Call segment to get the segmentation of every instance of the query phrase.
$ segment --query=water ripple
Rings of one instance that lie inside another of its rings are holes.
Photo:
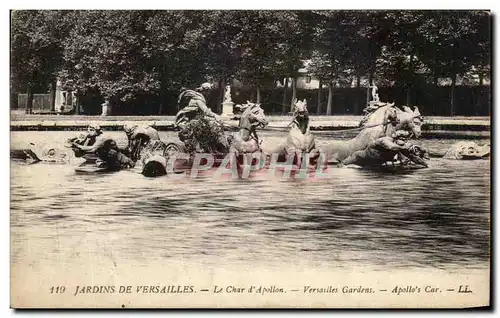
[[[178,180],[171,177],[150,179],[131,171],[95,176],[74,174],[74,165],[11,165],[11,208],[12,258],[21,259],[30,253],[40,253],[40,258],[72,262],[74,253],[104,253],[103,243],[116,259],[131,260],[186,260],[208,264],[232,264],[258,262],[271,266],[282,264],[302,264],[338,267],[367,266],[388,268],[465,266],[476,267],[489,260],[490,198],[490,161],[450,161],[432,160],[430,169],[395,174],[353,169],[336,169],[328,179],[313,181],[282,181],[264,176],[253,180],[218,182],[208,178]],[[65,133],[18,132],[19,136],[31,136],[35,141],[60,142]],[[455,141],[421,141],[428,148],[441,149]],[[267,146],[281,141],[284,135],[263,133]],[[328,136],[321,134],[318,144],[325,143]],[[52,249],[42,248],[38,251],[33,247],[56,246]],[[23,138],[12,138],[14,143]]]

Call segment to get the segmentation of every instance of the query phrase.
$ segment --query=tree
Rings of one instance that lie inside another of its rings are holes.
[[[152,58],[151,46],[146,29],[145,22],[151,13],[147,11],[77,11],[75,15],[76,25],[65,42],[65,50],[64,54],[65,70],[60,74],[67,86],[84,92],[92,88],[98,88],[103,97],[113,105],[117,105],[133,100],[137,95],[144,94],[157,93],[160,88],[157,67]]]
[[[478,114],[480,105],[486,102],[484,98],[489,96],[489,88],[483,87],[485,78],[491,79],[491,17],[490,12],[474,11],[471,16],[472,24],[473,27],[476,31],[475,39],[477,44],[475,53],[471,61],[471,71],[478,75],[480,89],[475,105],[475,113]],[[489,100],[486,104],[490,104]]]
[[[312,57],[312,68],[316,76],[321,78],[324,82],[329,83],[329,96],[326,114],[331,114],[333,91],[335,85],[349,85],[355,77],[358,89],[360,85],[360,77],[368,75],[370,85],[374,84],[373,79],[377,66],[377,60],[380,56],[383,47],[387,40],[391,24],[385,12],[377,11],[312,11],[317,15],[315,19],[316,25],[314,40],[314,53]],[[354,113],[359,113],[359,101],[355,101]]]
[[[11,65],[11,88],[17,90],[27,90],[30,96],[28,104],[32,103],[33,92],[45,92],[50,83],[59,75],[68,89],[77,89],[80,96],[90,91],[98,92],[116,106],[125,107],[146,99],[162,104],[166,102],[173,104],[172,95],[182,87],[195,87],[206,81],[216,82],[218,86],[217,106],[221,104],[226,84],[233,76],[256,90],[257,101],[261,101],[259,89],[285,77],[282,112],[289,112],[287,93],[288,79],[292,79],[292,106],[296,90],[296,76],[305,61],[311,61],[308,67],[329,89],[328,115],[334,110],[332,102],[335,86],[350,86],[353,80],[361,87],[361,78],[367,76],[371,85],[375,77],[378,84],[395,85],[407,91],[407,104],[413,104],[414,87],[424,76],[417,75],[424,70],[432,75],[437,86],[437,78],[448,77],[452,79],[450,113],[455,114],[454,89],[458,77],[478,75],[480,84],[490,75],[490,12],[476,11],[240,11],[12,11]],[[357,100],[353,112],[359,113]]]
[[[286,78],[292,78],[292,96],[289,111],[291,111],[296,94],[296,79],[298,69],[304,66],[303,61],[310,56],[311,50],[311,38],[314,28],[315,21],[313,12],[309,11],[274,11],[273,16],[276,22],[275,26],[277,37],[274,41],[275,48],[277,53],[276,57],[275,72],[282,75]],[[282,113],[286,113],[288,109],[286,108],[288,79],[285,83],[282,109]]]
[[[69,32],[72,26],[72,21],[68,17],[71,12],[65,11],[32,11],[16,10],[11,12],[11,81],[16,89],[22,91],[24,87],[28,94],[27,105],[26,112],[32,112],[33,93],[38,92],[46,92],[50,83],[55,81],[57,73],[62,67],[63,46],[62,42]]]
[[[242,22],[245,16],[245,11],[204,11],[201,18],[201,38],[199,56],[205,64],[206,71],[218,84],[219,90],[216,103],[219,108],[219,113],[222,104],[225,88],[229,78],[236,73],[239,58],[241,54],[242,47],[240,46],[242,34],[241,30]]]
[[[481,11],[428,11],[425,15],[425,20],[418,26],[417,30],[422,33],[424,40],[423,45],[418,47],[419,55],[426,64],[431,68],[435,78],[442,77],[447,77],[451,78],[450,108],[450,115],[455,115],[455,90],[457,75],[461,75],[470,70],[471,66],[477,62],[479,56],[483,55],[483,61],[486,61],[483,54],[488,50],[489,42],[485,37],[490,35],[486,32],[490,13]]]
[[[424,23],[426,17],[424,11],[388,11],[385,16],[387,24],[391,26],[388,30],[387,39],[382,48],[381,53],[377,61],[378,65],[377,68],[383,80],[389,81],[406,90],[406,105],[412,106],[412,90],[416,81],[416,70],[420,69],[424,67],[417,55],[417,51],[424,41],[422,30],[418,27]]]
[[[353,72],[349,65],[351,34],[346,33],[349,29],[343,28],[343,23],[345,16],[345,12],[339,11],[322,11],[317,14],[313,40],[314,49],[309,69],[322,81],[328,84],[328,95],[326,113],[328,115],[332,115],[333,92],[335,84],[341,82],[348,82]]]
[[[276,74],[283,74],[284,71],[282,67],[283,63],[282,48],[285,40],[282,36],[282,32],[280,26],[280,22],[281,15],[275,11],[247,11],[242,22],[241,30],[242,34],[240,46],[243,48],[238,65],[237,77],[245,83],[255,87],[257,92],[256,99],[257,104],[261,102],[260,93],[260,87],[271,85],[276,81]],[[254,31],[259,29],[259,33]]]
[[[184,87],[193,88],[207,80],[210,76],[206,66],[206,61],[200,58],[204,53],[201,43],[206,35],[204,32],[203,21],[203,12],[199,11],[155,11],[146,23],[146,28],[148,36],[150,40],[151,52],[149,56],[151,63],[156,66],[156,70],[159,74],[160,86],[160,94],[161,106],[168,100],[166,95],[174,91],[178,91]],[[164,107],[160,107],[159,112],[162,113]]]

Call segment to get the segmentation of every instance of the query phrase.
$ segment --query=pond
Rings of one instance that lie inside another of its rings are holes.
[[[490,211],[490,160],[460,161],[433,159],[429,168],[396,174],[346,168],[332,169],[328,178],[317,180],[292,180],[284,181],[262,177],[256,179],[219,181],[211,178],[175,179],[170,176],[146,178],[135,170],[99,175],[78,175],[73,171],[79,160],[63,165],[41,163],[29,166],[13,162],[11,166],[11,261],[19,263],[34,259],[44,264],[70,265],[78,259],[69,255],[105,256],[112,252],[114,261],[124,263],[139,263],[146,259],[149,263],[182,262],[214,267],[256,264],[269,268],[280,268],[288,264],[331,269],[344,268],[365,268],[389,270],[393,268],[489,269]],[[78,132],[11,132],[11,148],[20,147],[29,140],[38,145],[47,144],[62,145],[64,140]],[[429,149],[442,151],[458,140],[430,140],[416,141]],[[285,134],[280,132],[260,133],[266,148],[284,139]],[[320,145],[337,136],[329,133],[317,133]],[[126,142],[124,133],[108,132],[122,144]],[[162,139],[175,138],[174,132],[161,132]]]

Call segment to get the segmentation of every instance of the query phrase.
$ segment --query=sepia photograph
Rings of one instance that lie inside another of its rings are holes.
[[[10,307],[16,309],[41,308],[359,308],[474,308],[491,306],[491,216],[492,11],[482,10],[129,10],[10,10],[10,109]]]

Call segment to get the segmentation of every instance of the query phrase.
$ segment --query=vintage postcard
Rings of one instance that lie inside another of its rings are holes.
[[[441,11],[405,10],[153,10],[10,10],[10,303],[12,308],[466,308],[490,306],[491,248],[491,12],[482,10]]]

